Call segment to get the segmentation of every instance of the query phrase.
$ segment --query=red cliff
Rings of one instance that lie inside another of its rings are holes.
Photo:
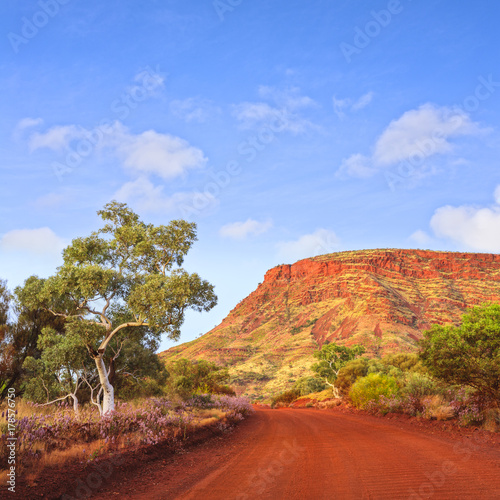
[[[304,367],[311,363],[310,354],[326,341],[350,344],[364,344],[370,356],[397,350],[412,350],[422,331],[434,323],[445,324],[458,324],[466,308],[489,301],[500,302],[500,255],[426,251],[397,249],[343,252],[302,260],[292,265],[281,265],[268,271],[262,284],[235,307],[219,326],[201,338],[165,352],[165,357],[205,358],[232,365],[236,373],[250,371],[268,377],[283,370],[283,366],[295,366],[300,358]],[[257,369],[260,362],[263,367],[260,373]]]

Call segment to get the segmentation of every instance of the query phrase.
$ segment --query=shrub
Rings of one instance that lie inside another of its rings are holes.
[[[417,398],[421,398],[425,396],[430,396],[438,393],[440,389],[435,380],[428,376],[415,372],[408,372],[402,378],[402,384],[403,382],[402,393],[405,395]]]
[[[326,388],[326,384],[321,380],[315,377],[309,376],[311,377],[303,377],[297,380],[294,386],[294,390],[298,391],[300,394],[300,396],[304,396],[308,394],[322,391]]]
[[[280,394],[273,399],[271,404],[271,408],[278,408],[283,406],[287,406],[300,396],[300,392],[295,389],[291,389],[293,390],[286,391]]]
[[[422,398],[423,415],[425,418],[441,420],[447,420],[455,416],[455,411],[453,407],[449,404],[445,404],[442,397],[438,395],[434,395]]]
[[[357,380],[352,387],[349,393],[350,398],[354,405],[359,408],[365,408],[370,401],[377,401],[380,396],[390,397],[398,394],[399,390],[398,384],[395,378],[390,376],[378,373],[372,373],[364,377]]]
[[[491,304],[473,308],[463,316],[461,327],[435,325],[428,331],[424,332],[424,336],[420,344],[421,349],[420,356],[424,364],[432,375],[450,384],[473,387],[479,394],[489,397],[497,407],[500,399],[500,304]]]
[[[388,367],[394,367],[398,369],[403,372],[409,372],[426,373],[426,370],[422,363],[418,355],[414,353],[398,353],[394,354],[390,354],[381,359],[381,363]]]
[[[368,373],[369,361],[365,358],[359,358],[349,362],[343,367],[340,369],[339,374],[337,378],[336,384],[342,394],[348,394],[351,387],[356,381],[359,378],[366,376]]]

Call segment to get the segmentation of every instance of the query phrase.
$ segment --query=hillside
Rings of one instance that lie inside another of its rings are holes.
[[[302,260],[292,265],[280,265],[268,271],[256,290],[238,304],[218,326],[198,339],[172,348],[160,354],[163,359],[170,360],[185,357],[189,359],[207,359],[229,366],[234,385],[247,395],[273,394],[309,372],[313,352],[326,341],[349,345],[357,343],[365,345],[369,356],[402,350],[409,351],[415,348],[415,342],[431,324],[458,324],[464,311],[468,307],[488,301],[500,302],[500,255],[425,251],[396,249],[341,252]]]

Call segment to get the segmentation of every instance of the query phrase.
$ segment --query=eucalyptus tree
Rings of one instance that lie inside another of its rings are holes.
[[[73,410],[78,414],[79,408],[78,392],[87,383],[92,371],[84,344],[79,336],[70,332],[63,334],[51,328],[45,328],[38,339],[38,347],[42,353],[39,359],[29,356],[25,360],[23,366],[30,376],[26,383],[25,392],[25,397],[43,405],[48,405],[71,398],[73,402]]]
[[[40,358],[40,351],[37,345],[38,339],[43,329],[49,327],[60,331],[64,324],[64,319],[56,316],[38,307],[30,308],[23,304],[17,294],[12,295],[8,292],[5,282],[0,281],[0,401],[6,397],[10,388],[15,388],[16,394],[21,395],[23,392],[26,373],[22,366],[27,357]]]
[[[332,388],[333,393],[335,397],[340,397],[339,390],[335,383],[338,377],[340,370],[350,361],[363,354],[365,351],[364,346],[354,345],[350,347],[333,344],[324,344],[321,349],[313,354],[319,361],[311,366],[311,370],[315,372],[319,378]]]
[[[114,388],[110,380],[110,362],[105,364],[111,341],[118,338],[135,327],[159,339],[163,333],[173,339],[178,339],[186,310],[207,311],[216,305],[217,299],[212,285],[195,273],[189,273],[181,267],[186,255],[196,240],[196,225],[183,220],[175,220],[166,225],[157,226],[145,223],[125,204],[114,201],[107,204],[98,213],[105,223],[102,227],[88,236],[77,238],[63,251],[63,263],[58,269],[56,274],[46,279],[30,278],[19,293],[26,304],[41,307],[55,316],[64,317],[66,334],[80,338],[86,347],[88,354],[94,360],[103,394],[103,414],[114,410]],[[119,309],[121,314],[114,314]]]
[[[457,327],[448,325],[434,325],[428,330],[424,332],[420,345],[419,355],[424,365],[429,371],[431,375],[449,384],[473,387],[480,395],[489,400],[495,406],[500,407],[500,304],[487,303],[470,309],[463,315],[461,325]]]

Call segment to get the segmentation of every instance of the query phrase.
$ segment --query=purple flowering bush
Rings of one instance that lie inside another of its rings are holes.
[[[150,398],[142,401],[138,406],[125,402],[118,402],[115,411],[102,417],[95,407],[83,407],[77,415],[65,404],[53,409],[53,414],[39,413],[34,405],[32,415],[20,417],[16,423],[17,451],[19,461],[28,464],[57,449],[66,449],[85,443],[102,442],[101,450],[132,444],[154,445],[161,442],[172,441],[186,437],[189,432],[199,426],[212,409],[213,417],[228,425],[241,420],[253,410],[249,402],[244,398],[222,395],[198,396],[186,402],[174,402],[166,398]],[[1,434],[0,439],[0,464],[6,464],[6,441],[7,437],[6,412],[4,412],[0,421]]]

